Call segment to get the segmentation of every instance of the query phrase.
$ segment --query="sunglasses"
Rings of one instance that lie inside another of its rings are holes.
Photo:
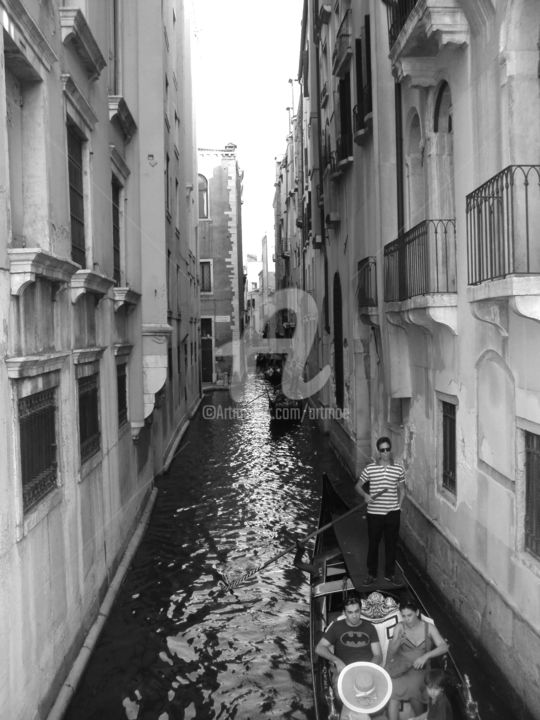
[[[379,452],[391,452],[391,448],[389,447],[379,448]]]

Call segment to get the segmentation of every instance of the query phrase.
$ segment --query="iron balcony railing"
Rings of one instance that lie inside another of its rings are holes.
[[[384,269],[385,281],[384,298],[386,302],[401,301],[417,296],[432,293],[456,293],[455,223],[455,219],[429,219],[421,222],[386,246],[384,252]]]
[[[387,7],[387,11],[389,39],[389,46],[391,49],[397,39],[409,16],[417,4],[418,0],[385,0]]]
[[[376,260],[374,256],[369,256],[358,262],[357,273],[358,277],[357,292],[357,298],[359,311],[367,307],[377,307],[377,291],[376,268]]]
[[[468,195],[466,200],[468,266],[468,284],[473,285],[511,275],[540,273],[540,245],[538,241],[540,224],[540,165],[510,165]]]

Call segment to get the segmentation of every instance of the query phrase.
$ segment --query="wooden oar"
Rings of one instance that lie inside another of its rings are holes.
[[[328,529],[338,522],[344,519],[359,510],[364,508],[366,504],[365,500],[340,516],[311,533],[301,540],[276,554],[264,563],[253,568],[244,573],[240,577],[230,581],[222,574],[223,580],[227,590],[232,590],[283,556],[297,549],[297,545],[304,545],[312,538]],[[388,491],[386,489],[372,497],[372,501],[376,499]]]

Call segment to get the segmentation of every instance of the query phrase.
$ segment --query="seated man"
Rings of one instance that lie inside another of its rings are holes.
[[[371,622],[361,619],[361,603],[358,596],[351,594],[346,599],[343,607],[345,618],[336,620],[329,625],[315,648],[316,654],[330,662],[333,667],[333,682],[334,694],[338,698],[337,685],[337,679],[342,669],[348,664],[359,661],[371,662],[379,665],[382,664],[382,653],[376,629]]]

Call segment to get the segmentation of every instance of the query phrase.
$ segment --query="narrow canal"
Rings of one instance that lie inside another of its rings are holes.
[[[306,577],[292,565],[292,555],[286,555],[231,593],[224,592],[220,583],[221,572],[234,579],[316,529],[321,473],[344,474],[325,437],[307,417],[300,425],[274,429],[269,422],[267,396],[262,379],[251,378],[239,403],[232,403],[227,392],[217,391],[207,395],[182,442],[168,473],[157,480],[158,494],[149,526],[128,571],[110,615],[64,720],[208,720],[284,718],[314,720],[308,645],[309,610]],[[518,718],[505,704],[498,678],[487,674],[452,621],[443,631],[466,661],[476,695],[480,695],[483,720]]]

